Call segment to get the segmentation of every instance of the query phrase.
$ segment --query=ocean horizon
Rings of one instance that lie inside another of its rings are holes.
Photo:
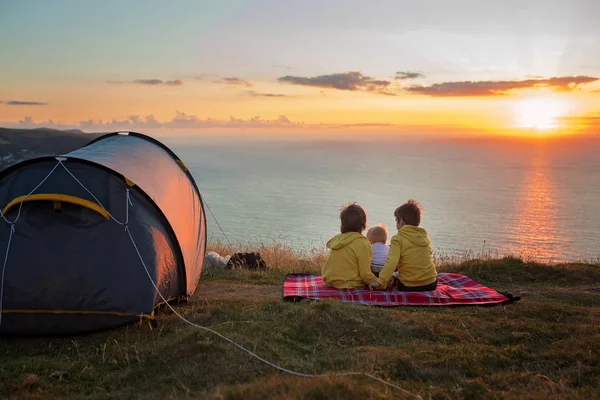
[[[225,238],[207,208],[209,241],[229,241],[238,244],[283,242],[298,250],[323,249],[327,240],[339,232],[339,209],[344,203],[356,201],[366,209],[369,225],[384,223],[392,236],[396,231],[393,210],[408,199],[416,199],[423,207],[422,226],[429,232],[435,252],[450,255],[469,253],[499,256],[511,255],[549,262],[592,260],[600,258],[600,185],[600,162],[597,157],[600,144],[598,137],[548,138],[544,139],[482,138],[441,139],[436,137],[348,135],[337,134],[325,136],[252,136],[244,135],[165,137],[160,138],[182,158],[192,173],[208,206],[226,234]]]

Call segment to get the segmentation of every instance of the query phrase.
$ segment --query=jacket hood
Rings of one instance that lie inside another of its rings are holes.
[[[327,243],[327,247],[333,250],[341,249],[342,247],[346,246],[356,240],[361,238],[366,239],[361,233],[353,232],[349,232],[345,233],[339,234],[330,239]]]
[[[426,230],[422,228],[415,226],[409,225],[405,225],[397,232],[400,236],[408,240],[416,246],[423,247],[430,245],[430,240]]]

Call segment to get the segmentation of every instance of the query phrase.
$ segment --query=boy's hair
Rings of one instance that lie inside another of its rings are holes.
[[[388,233],[387,228],[384,224],[379,224],[375,226],[370,227],[367,233],[367,237],[372,239],[374,243],[386,243],[388,237]]]
[[[356,232],[360,233],[366,228],[367,220],[367,216],[365,210],[359,205],[353,202],[346,205],[341,208],[340,216],[341,224],[340,228],[342,233],[352,232]]]
[[[394,215],[397,221],[403,219],[406,225],[419,226],[421,218],[421,208],[419,204],[416,200],[410,199],[405,203],[400,206],[394,211]]]

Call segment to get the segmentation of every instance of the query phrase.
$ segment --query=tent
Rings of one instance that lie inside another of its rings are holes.
[[[0,228],[0,334],[71,334],[109,328],[152,317],[156,306],[162,302],[153,284],[167,300],[185,298],[194,292],[203,266],[206,243],[206,220],[201,195],[192,176],[182,161],[167,147],[153,138],[137,133],[111,133],[94,140],[84,147],[60,157],[42,157],[23,161],[0,172],[0,206],[3,213]]]

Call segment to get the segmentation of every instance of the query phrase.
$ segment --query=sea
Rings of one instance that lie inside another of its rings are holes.
[[[187,165],[200,188],[207,212],[209,241],[229,241],[236,244],[283,243],[300,251],[323,248],[327,240],[339,232],[339,209],[348,202],[356,202],[366,209],[369,225],[384,223],[392,236],[396,232],[393,210],[408,199],[416,199],[422,206],[422,227],[428,230],[435,253],[451,256],[469,255],[518,256],[545,262],[596,261],[600,259],[600,142],[599,136],[522,138],[508,137],[432,137],[352,134],[307,135],[213,134],[160,137]]]

